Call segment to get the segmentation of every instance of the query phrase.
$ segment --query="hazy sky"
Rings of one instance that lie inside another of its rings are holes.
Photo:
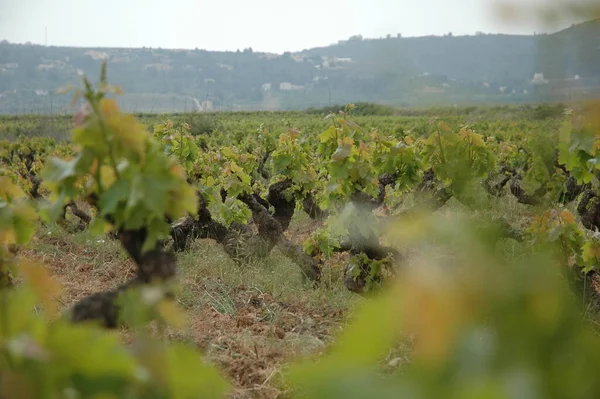
[[[508,23],[499,20],[496,6],[497,0],[231,0],[0,0],[0,40],[5,39],[11,42],[44,44],[46,26],[48,45],[78,46],[192,48],[201,48],[211,50],[233,50],[251,47],[256,51],[283,52],[327,45],[357,34],[367,37],[380,37],[401,32],[405,36],[439,35],[451,32],[455,35],[472,34],[476,31],[531,34],[535,31],[552,31],[570,26],[571,20],[563,21],[557,26],[544,28],[532,22]],[[519,0],[518,4],[546,3],[552,0]]]

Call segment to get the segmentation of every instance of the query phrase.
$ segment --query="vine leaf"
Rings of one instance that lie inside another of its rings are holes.
[[[58,313],[59,307],[55,298],[61,294],[62,290],[61,286],[53,279],[47,269],[42,265],[35,264],[28,261],[22,261],[19,265],[19,271],[23,276],[30,286],[35,294],[41,301],[45,310],[47,311],[49,316],[53,319]]]

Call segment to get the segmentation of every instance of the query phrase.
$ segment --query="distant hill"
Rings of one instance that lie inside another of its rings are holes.
[[[353,102],[375,102],[399,106],[532,102],[593,97],[600,86],[600,20],[592,20],[552,34],[527,36],[488,34],[455,37],[451,35],[408,38],[393,36],[377,39],[366,39],[356,36],[329,46],[282,54],[257,53],[250,49],[234,52],[213,52],[200,49],[172,50],[149,48],[74,48],[0,42],[0,113],[45,112],[64,112],[69,99],[53,92],[69,82],[77,83],[81,73],[96,79],[101,61],[107,57],[109,80],[126,91],[121,103],[130,111],[159,112],[200,110],[271,109],[295,109]]]

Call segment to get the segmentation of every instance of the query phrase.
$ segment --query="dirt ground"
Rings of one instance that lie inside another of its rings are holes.
[[[232,383],[234,387],[231,398],[280,398],[286,396],[286,385],[280,372],[289,362],[302,356],[320,355],[344,327],[351,308],[361,299],[344,289],[341,278],[342,259],[338,258],[327,265],[327,285],[316,289],[304,286],[297,267],[275,250],[265,261],[241,267],[234,264],[217,244],[210,240],[197,240],[187,252],[177,255],[183,292],[178,298],[179,305],[186,311],[188,322],[184,329],[167,331],[169,338],[195,345],[208,360],[219,367]],[[63,289],[59,302],[65,310],[87,295],[112,288],[134,276],[135,266],[114,239],[94,237],[85,233],[69,234],[57,227],[42,229],[19,255],[46,265]],[[299,226],[295,223],[288,234],[296,241],[304,239],[314,226],[306,224]],[[126,342],[130,340],[130,332],[123,330],[121,334]]]

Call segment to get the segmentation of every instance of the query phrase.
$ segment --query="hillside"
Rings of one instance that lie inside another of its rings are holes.
[[[600,72],[596,67],[600,61],[600,20],[593,20],[550,35],[523,36],[488,34],[455,37],[451,35],[408,38],[392,36],[379,39],[366,39],[356,36],[327,47],[309,49],[298,53],[270,54],[254,52],[250,49],[234,52],[211,52],[199,49],[186,50],[105,48],[71,48],[0,42],[0,113],[45,112],[65,112],[69,98],[52,93],[58,88],[77,80],[79,75],[97,76],[101,59],[109,58],[109,79],[127,92],[122,102],[127,110],[152,112],[248,109],[289,109],[340,103],[369,101],[404,106],[443,104],[526,102],[592,96],[600,82]]]

